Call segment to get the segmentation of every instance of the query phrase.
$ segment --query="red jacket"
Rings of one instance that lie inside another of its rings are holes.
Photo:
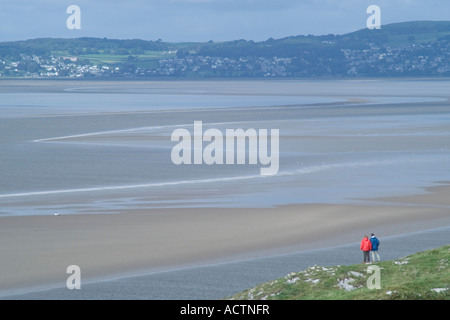
[[[361,240],[360,249],[363,251],[370,251],[372,249],[372,245],[370,240],[366,237],[365,237]]]

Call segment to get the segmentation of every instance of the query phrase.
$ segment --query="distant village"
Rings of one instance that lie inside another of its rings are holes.
[[[114,64],[95,64],[86,59],[75,56],[49,56],[45,57],[34,55],[21,54],[19,59],[9,59],[0,57],[0,77],[45,78],[91,78],[118,77],[141,78],[180,77],[252,77],[275,78],[321,76],[339,77],[390,76],[450,76],[450,45],[441,45],[437,42],[432,44],[410,44],[392,47],[379,47],[374,44],[370,49],[340,49],[337,59],[328,59],[320,57],[311,61],[310,56],[280,57],[266,57],[244,56],[236,58],[215,56],[183,55],[172,54],[155,60],[152,66],[140,67],[136,56],[130,55],[123,62]]]

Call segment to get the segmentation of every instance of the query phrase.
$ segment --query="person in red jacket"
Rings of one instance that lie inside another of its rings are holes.
[[[363,239],[361,241],[360,248],[363,252],[363,263],[370,263],[370,250],[372,249],[372,245],[367,235],[365,235]]]

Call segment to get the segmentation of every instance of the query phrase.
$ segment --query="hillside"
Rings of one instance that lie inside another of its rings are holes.
[[[380,29],[368,30],[370,29],[364,29],[342,36],[342,38],[348,37],[354,39],[372,39],[387,45],[395,45],[413,42],[414,43],[434,42],[444,40],[442,39],[450,40],[450,23],[447,21],[411,21],[413,22],[395,23],[384,26]]]
[[[343,35],[332,34],[319,36],[301,35],[256,42],[249,40],[239,40],[223,42],[189,43],[173,43],[135,39],[124,40],[100,38],[85,38],[67,39],[47,38],[22,41],[0,43],[0,75],[8,77],[183,77],[314,77],[393,76],[450,76],[450,21],[415,21],[385,25],[379,30],[364,29]]]
[[[450,245],[418,253],[396,260],[378,262],[374,264],[361,264],[345,266],[335,266],[327,267],[315,266],[303,271],[290,273],[285,277],[263,284],[228,298],[234,300],[417,300],[450,300]],[[377,288],[376,271],[368,269],[379,268],[379,285]]]

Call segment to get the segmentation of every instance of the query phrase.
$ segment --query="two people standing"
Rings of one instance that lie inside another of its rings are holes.
[[[365,235],[360,244],[360,248],[363,252],[363,263],[370,263],[370,252],[372,256],[372,261],[375,262],[376,260],[380,261],[380,257],[378,253],[378,248],[380,244],[380,242],[375,236],[372,232],[370,240],[367,235]]]

